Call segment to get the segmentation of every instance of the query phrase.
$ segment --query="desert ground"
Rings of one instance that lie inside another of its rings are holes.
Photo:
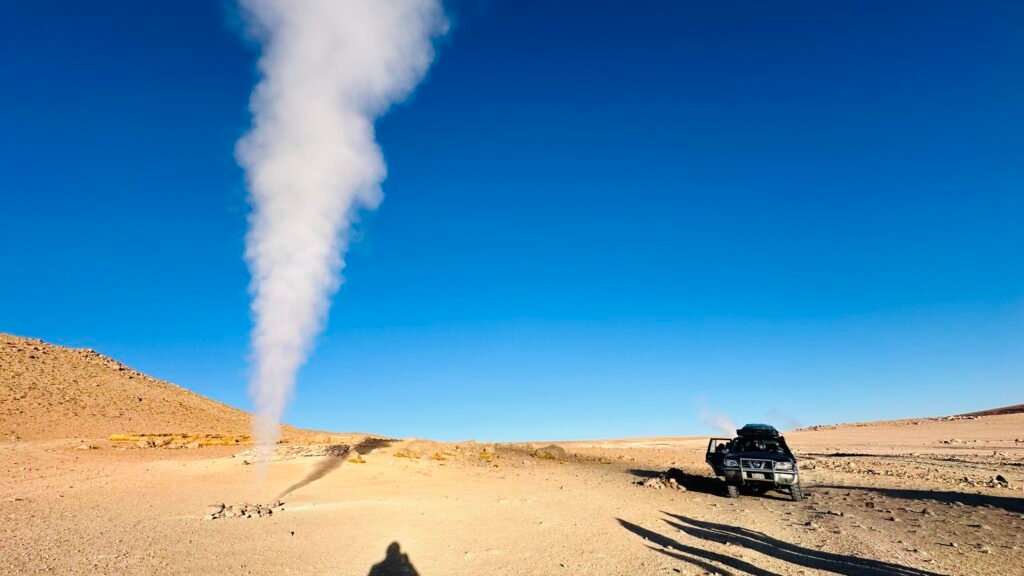
[[[270,463],[248,445],[248,415],[135,371],[95,352],[58,347],[34,340],[0,334],[0,574],[177,574],[474,575],[478,574],[739,575],[841,574],[845,575],[1024,574],[1024,414],[1010,408],[1006,413],[820,426],[785,433],[798,457],[807,498],[797,503],[781,492],[730,499],[703,461],[707,437],[493,444],[472,442],[450,443],[288,429]],[[681,469],[681,490],[653,480],[670,468]]]

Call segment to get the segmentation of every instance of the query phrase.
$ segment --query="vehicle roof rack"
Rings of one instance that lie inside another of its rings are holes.
[[[771,438],[773,439],[781,437],[779,431],[771,425],[754,423],[756,424],[748,424],[737,430],[737,435],[741,437],[766,438]]]

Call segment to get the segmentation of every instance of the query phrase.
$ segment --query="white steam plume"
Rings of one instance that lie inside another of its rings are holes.
[[[444,33],[447,25],[439,0],[239,0],[251,36],[262,45],[259,69],[262,76],[251,97],[252,128],[237,144],[237,158],[246,172],[252,209],[245,253],[252,275],[254,327],[252,332],[253,366],[250,388],[257,416],[253,427],[258,444],[267,451],[279,438],[280,421],[301,367],[326,319],[330,298],[340,284],[349,229],[360,208],[374,209],[381,200],[380,185],[387,171],[374,135],[374,122],[391,104],[408,96],[425,74],[434,57],[432,38]]]
[[[735,423],[727,414],[702,408],[699,412],[700,421],[705,425],[715,430],[720,434],[726,437],[732,437],[737,429]]]

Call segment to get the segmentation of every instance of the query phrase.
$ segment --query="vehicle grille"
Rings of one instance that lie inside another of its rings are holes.
[[[759,471],[773,471],[773,461],[769,460],[749,459],[741,459],[740,464],[743,469]]]

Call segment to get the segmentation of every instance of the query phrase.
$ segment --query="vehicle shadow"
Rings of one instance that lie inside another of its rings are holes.
[[[707,572],[723,574],[725,576],[732,576],[732,572],[724,571],[721,567],[710,563],[714,562],[753,576],[780,576],[779,574],[760,568],[741,559],[683,544],[671,538],[621,519],[616,519],[622,527],[647,541],[662,547],[647,546],[652,550],[691,564]],[[668,551],[662,548],[670,548]]]
[[[755,551],[802,567],[827,571],[847,576],[940,576],[938,573],[878,560],[867,559],[855,556],[832,553],[804,547],[786,542],[757,531],[739,527],[692,519],[681,515],[663,512],[674,520],[665,520],[669,526],[690,536],[721,544],[728,543]]]
[[[721,496],[725,496],[725,486],[723,482],[717,478],[692,474],[688,473],[676,468],[671,468],[667,471],[661,471],[641,469],[630,469],[628,472],[634,476],[643,479],[658,477],[664,474],[668,478],[673,478],[678,483],[683,486],[689,491],[704,493]]]
[[[879,495],[900,499],[925,501],[930,500],[952,504],[957,503],[972,506],[990,506],[1011,512],[1024,513],[1024,498],[969,493],[950,491],[937,491],[873,487],[842,485],[824,485],[819,488],[828,488],[875,493]]]
[[[389,446],[395,440],[382,438],[368,438],[351,447],[339,453],[326,456],[300,481],[290,486],[279,494],[276,498],[280,499],[287,495],[320,479],[341,466],[350,456],[353,452],[359,455],[367,454],[374,449]],[[344,445],[337,445],[339,449]]]
[[[372,566],[367,576],[419,576],[419,574],[411,562],[407,554],[403,553],[398,542],[393,542],[387,547],[384,560],[379,563]]]
[[[666,472],[643,469],[629,469],[629,473],[639,478],[644,479],[658,477],[663,475],[667,478],[674,478],[676,482],[683,486],[689,491],[709,494],[723,497],[727,497],[725,484],[720,478],[691,474],[676,468],[671,468]],[[769,490],[756,492],[748,487],[741,487],[741,493],[750,496],[774,500],[787,501],[791,500],[789,493]],[[805,497],[810,497],[810,491],[806,486],[804,491]]]

